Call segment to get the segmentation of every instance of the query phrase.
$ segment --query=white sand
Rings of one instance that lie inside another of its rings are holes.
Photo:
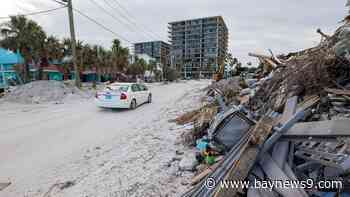
[[[0,193],[0,197],[43,196],[88,197],[127,196],[178,196],[186,190],[191,173],[178,171],[178,161],[171,162],[175,155],[176,150],[186,151],[185,147],[176,143],[176,138],[182,133],[183,128],[167,121],[175,118],[180,113],[197,107],[200,97],[204,92],[199,91],[209,84],[209,81],[189,81],[164,85],[158,84],[150,86],[153,93],[153,103],[143,105],[133,111],[125,110],[101,110],[96,107],[92,99],[88,100],[83,99],[79,102],[66,103],[57,105],[53,104],[34,104],[26,105],[15,103],[0,102],[0,182],[12,181],[11,185]],[[63,184],[53,185],[68,181],[74,181],[74,185],[64,189],[58,189]]]

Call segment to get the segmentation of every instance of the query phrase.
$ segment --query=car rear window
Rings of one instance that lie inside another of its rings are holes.
[[[141,91],[147,91],[148,90],[146,86],[142,84],[139,84],[139,87]]]
[[[141,91],[139,86],[137,84],[133,84],[132,87],[132,91],[134,92]]]
[[[129,85],[112,85],[114,86],[109,86],[105,89],[113,90],[117,90],[123,92],[127,92],[129,87]]]

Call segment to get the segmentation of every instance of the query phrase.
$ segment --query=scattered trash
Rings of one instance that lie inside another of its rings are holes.
[[[193,110],[195,111],[188,112],[177,118],[175,119],[177,120],[175,120],[177,124],[182,124],[182,125],[192,122],[197,118],[198,118],[199,112],[199,110]]]

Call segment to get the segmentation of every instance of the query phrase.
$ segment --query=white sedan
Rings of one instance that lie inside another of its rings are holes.
[[[144,103],[152,103],[152,94],[144,84],[130,83],[114,83],[109,85],[102,91],[96,93],[96,102],[98,107],[107,108],[127,108],[134,109],[138,106]]]

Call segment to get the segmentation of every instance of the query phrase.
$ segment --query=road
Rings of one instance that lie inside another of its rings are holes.
[[[177,196],[187,188],[182,181],[190,175],[178,172],[175,168],[168,165],[177,150],[186,148],[176,143],[182,128],[168,121],[181,113],[197,107],[202,93],[201,89],[208,85],[210,81],[189,81],[176,83],[152,85],[153,103],[143,105],[134,110],[106,110],[98,109],[91,100],[60,104],[53,104],[27,105],[4,103],[0,104],[0,119],[1,123],[0,134],[0,182],[11,181],[11,185],[0,192],[0,197],[37,196],[67,196],[71,197],[90,196],[158,196],[162,195]]]

